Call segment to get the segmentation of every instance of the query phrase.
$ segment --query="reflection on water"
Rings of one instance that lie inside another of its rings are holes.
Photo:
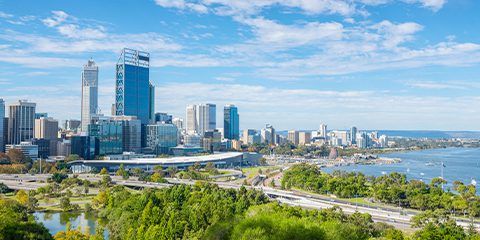
[[[94,235],[97,224],[98,218],[94,214],[78,212],[57,212],[53,213],[47,212],[35,212],[34,214],[36,221],[42,223],[49,231],[53,235],[61,231],[65,231],[67,223],[70,223],[72,229],[77,229],[79,226],[81,229],[83,233],[88,229],[89,233]],[[105,232],[104,236],[108,239],[108,234],[109,233]]]
[[[355,165],[327,168],[323,171],[330,172],[337,170],[341,170],[362,172],[367,175],[372,175],[377,176],[394,172],[406,174],[409,179],[414,179],[421,180],[428,183],[434,178],[443,176],[448,182],[447,187],[451,188],[451,184],[456,180],[462,181],[466,184],[477,183],[480,179],[480,148],[448,148],[444,149],[433,149],[421,151],[401,152],[383,155],[387,157],[403,159],[401,163],[394,164],[372,165]],[[477,185],[477,192],[480,193],[480,187]],[[443,162],[445,167],[441,167]]]

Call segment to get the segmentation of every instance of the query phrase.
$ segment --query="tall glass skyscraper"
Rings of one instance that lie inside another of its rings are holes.
[[[239,138],[239,116],[237,107],[233,105],[226,105],[224,108],[224,137],[225,139],[238,140]]]
[[[81,126],[82,132],[86,132],[88,129],[88,125],[91,121],[92,115],[96,114],[98,109],[98,66],[96,66],[94,61],[91,58],[84,66],[82,73],[82,91],[81,114]]]
[[[4,139],[4,127],[5,109],[5,104],[3,99],[0,99],[0,152],[5,152],[5,143],[6,139]]]
[[[116,115],[123,116],[135,116],[141,121],[142,125],[146,125],[154,121],[154,87],[149,78],[149,65],[150,57],[149,53],[126,48],[122,50],[122,52],[116,66],[116,102],[115,107]]]

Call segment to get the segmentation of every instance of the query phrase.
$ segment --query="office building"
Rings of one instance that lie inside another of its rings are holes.
[[[20,144],[22,142],[27,142],[34,138],[34,130],[35,118],[36,104],[25,100],[19,100],[18,102],[13,104],[9,106],[8,136],[8,140],[9,144],[16,145]]]
[[[150,57],[149,53],[126,48],[124,48],[116,65],[116,92],[115,105],[116,115],[120,116],[124,115],[129,116],[135,116],[140,120],[142,125],[146,125],[154,121],[154,115],[153,111],[154,107],[154,88],[149,79],[149,67]]]
[[[177,126],[177,129],[180,131],[178,132],[183,132],[181,131],[185,130],[184,121],[182,118],[173,118],[172,121],[173,124]]]
[[[177,146],[178,130],[176,126],[172,124],[162,123],[158,123],[154,125],[147,125],[147,149],[151,152],[158,155],[161,154],[170,154],[170,149]]]
[[[63,139],[62,140],[57,142],[57,156],[64,156],[66,157],[70,155],[71,153],[71,140]]]
[[[380,148],[384,148],[388,147],[388,137],[385,135],[381,135],[378,140],[378,144]]]
[[[197,108],[197,106],[195,105],[187,105],[186,110],[186,133],[189,134],[194,134],[198,133],[197,130],[198,125],[197,124],[197,117],[196,119],[197,113],[196,114]]]
[[[99,146],[98,155],[121,154],[123,151],[123,121],[115,121],[109,118],[103,117],[98,117],[98,119],[94,119],[91,124],[88,125],[88,135],[92,137],[96,137],[99,142],[98,144]]]
[[[4,118],[3,118],[3,143],[4,141],[3,147],[4,147],[3,149],[5,150],[5,145],[8,144],[9,144],[8,141],[8,123],[9,119],[10,118],[6,117]],[[2,131],[2,130],[0,130],[1,133]]]
[[[327,125],[322,123],[320,126],[318,136],[323,137],[325,139],[327,139]]]
[[[36,145],[38,148],[38,158],[43,159],[47,159],[49,156],[56,155],[56,151],[54,154],[51,154],[51,146],[52,142],[50,140],[44,139],[33,139],[31,143],[34,145]],[[56,140],[55,143],[56,145]]]
[[[239,140],[239,116],[237,107],[233,105],[226,105],[224,108],[224,138],[227,139],[234,140]]]
[[[59,129],[58,125],[58,121],[52,118],[48,118],[42,117],[38,119],[35,119],[35,132],[34,137],[38,139],[41,139],[54,140],[58,138],[58,133]]]
[[[350,131],[350,140],[352,145],[356,144],[356,143],[357,128],[356,127],[352,127]]]
[[[290,130],[292,131],[288,131],[288,135],[287,137],[288,141],[295,145],[298,145],[299,143],[299,132],[294,130]]]
[[[311,132],[305,132],[301,131],[303,132],[299,132],[299,145],[306,145],[311,143],[311,137],[312,139]]]
[[[184,146],[187,147],[193,147],[193,148],[197,147],[201,147],[201,139],[202,139],[200,135],[196,134],[189,134],[184,136]]]
[[[65,120],[63,125],[64,129],[64,130],[75,131],[80,127],[81,123],[81,121],[79,120],[69,119],[71,120]],[[90,118],[92,118],[95,116],[91,115]]]
[[[196,106],[196,113],[197,133],[198,133],[203,136],[206,131],[212,131],[216,129],[216,105],[207,103],[208,104],[201,104]]]
[[[261,139],[261,142],[264,143],[271,145],[274,145],[278,143],[276,136],[275,130],[272,125],[268,124],[266,124],[265,128],[261,129],[260,135]]]
[[[111,120],[116,122],[120,122],[122,126],[122,144],[123,142],[122,151],[125,152],[130,152],[141,153],[141,121],[134,116],[111,116]]]
[[[70,140],[71,142],[71,154],[75,154],[79,156],[79,157],[83,159],[90,160],[95,159],[95,158],[99,153],[99,142],[97,138],[89,136],[72,136]]]
[[[18,144],[12,144],[6,145],[6,150],[7,154],[11,149],[18,149],[27,157],[28,157],[34,161],[38,160],[38,146],[36,145],[34,145],[30,142],[21,142]],[[32,117],[34,116],[33,114]]]
[[[256,130],[254,129],[244,129],[242,135],[242,139],[241,139],[244,144],[252,144],[254,143],[249,140],[253,140],[253,136],[258,135]]]
[[[155,113],[155,123],[166,123],[171,124],[172,122],[172,120],[173,116],[166,113],[165,113],[157,112],[159,113]]]
[[[39,119],[43,117],[43,118],[47,118],[48,117],[48,113],[35,113],[35,119]]]
[[[5,152],[5,148],[6,140],[4,137],[5,135],[4,131],[5,129],[4,125],[5,121],[4,122],[5,116],[5,103],[3,99],[0,99],[0,152]]]
[[[81,111],[81,128],[82,132],[86,132],[88,129],[88,124],[90,124],[93,115],[98,114],[98,67],[91,58],[84,66],[81,74],[82,80],[82,88]]]
[[[222,138],[221,133],[217,130],[210,130],[206,131],[202,140],[202,144],[205,151],[211,152],[218,151],[221,149],[221,144]]]

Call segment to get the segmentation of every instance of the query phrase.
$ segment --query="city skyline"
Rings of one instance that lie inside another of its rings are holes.
[[[330,129],[347,129],[355,125],[361,129],[451,130],[479,130],[480,113],[479,76],[480,37],[475,31],[475,25],[461,24],[478,20],[476,13],[480,6],[472,1],[313,1],[309,4],[290,4],[286,1],[269,1],[259,4],[249,0],[242,5],[235,1],[158,1],[125,2],[122,8],[151,13],[127,23],[114,14],[101,14],[97,13],[112,3],[99,3],[99,9],[90,12],[75,3],[67,4],[52,2],[41,5],[32,1],[21,1],[25,7],[19,8],[13,4],[0,1],[0,49],[0,70],[4,73],[0,80],[0,86],[6,107],[22,98],[37,103],[37,112],[47,112],[56,119],[80,119],[81,89],[81,68],[92,57],[99,67],[99,107],[106,116],[115,100],[115,62],[123,47],[133,48],[151,53],[150,78],[156,86],[155,112],[166,112],[185,119],[185,105],[210,102],[220,106],[235,104],[241,111],[241,129],[260,128],[270,122],[277,130],[300,129],[317,129],[320,123],[327,123]],[[217,113],[217,127],[223,127],[222,114]],[[340,4],[330,6],[327,2],[336,2]]]

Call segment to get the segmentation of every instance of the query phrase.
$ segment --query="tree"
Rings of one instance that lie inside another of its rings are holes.
[[[156,172],[157,173],[152,174],[150,177],[150,178],[152,182],[163,183],[167,181],[160,175],[160,174]]]
[[[70,155],[65,158],[65,162],[75,161],[80,159],[80,156],[76,154],[72,154]]]
[[[123,179],[127,179],[129,178],[129,174],[128,171],[126,171],[123,164],[122,163],[119,167],[119,168],[116,173],[117,176],[122,176]]]
[[[0,152],[0,164],[11,164],[11,162],[10,157],[6,154],[2,152]]]
[[[167,171],[169,175],[169,177],[175,177],[176,172],[177,174],[177,169],[178,168],[174,167],[171,166],[167,168]]]
[[[62,183],[62,181],[68,178],[68,175],[64,173],[59,172],[55,172],[51,177],[51,180],[57,183]]]
[[[24,190],[20,190],[16,193],[15,198],[15,199],[21,204],[25,206],[27,205],[28,201],[28,195]]]
[[[107,175],[108,174],[108,170],[106,168],[102,168],[100,172],[100,175]]]
[[[75,210],[79,207],[77,206],[79,205],[71,204],[70,199],[69,197],[65,196],[60,199],[60,208],[62,208],[62,210],[66,212],[70,211]]]
[[[3,194],[8,193],[12,191],[8,186],[3,183],[0,183],[0,194]]]
[[[31,159],[25,156],[20,149],[10,149],[7,154],[12,164],[26,164],[31,163]]]

